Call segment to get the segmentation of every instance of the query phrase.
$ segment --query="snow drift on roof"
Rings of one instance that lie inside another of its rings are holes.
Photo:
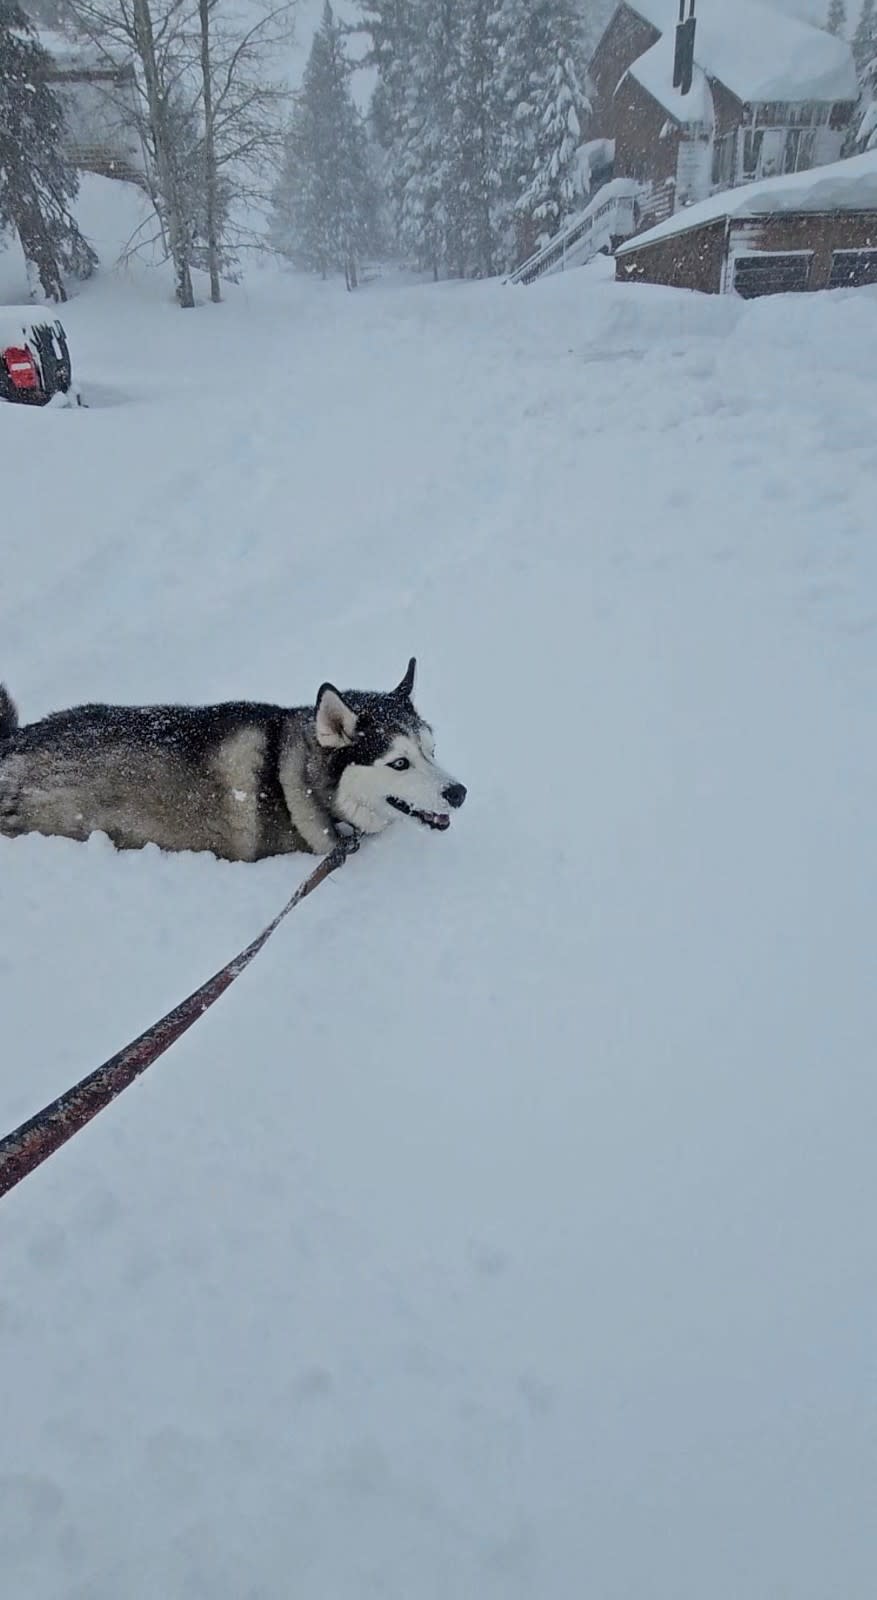
[[[825,26],[828,8],[823,0],[764,0],[764,4],[769,4],[772,8],[780,11],[816,26]]]
[[[132,59],[131,52],[126,51],[118,44],[98,45],[88,39],[49,29],[37,29],[36,33],[39,44],[50,56],[55,66],[71,70],[105,69],[125,65]]]
[[[712,126],[714,119],[712,95],[705,75],[700,67],[695,66],[690,92],[684,96],[672,85],[675,43],[672,29],[633,64],[629,72],[678,123]]]
[[[615,252],[619,256],[648,244],[724,217],[745,218],[787,212],[877,211],[877,153],[877,149],[862,155],[800,173],[774,177],[718,193],[701,202],[683,209],[667,220],[629,240]]]
[[[751,0],[696,0],[695,56],[698,66],[725,85],[744,102],[820,100],[827,101],[855,100],[858,91],[851,49],[846,42],[808,24]],[[678,19],[678,0],[627,0],[632,8],[665,34],[672,34]]]

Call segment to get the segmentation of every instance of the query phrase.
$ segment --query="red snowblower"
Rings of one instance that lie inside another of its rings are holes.
[[[13,402],[43,406],[59,396],[68,404],[81,404],[81,396],[73,389],[71,362],[67,340],[62,324],[40,308],[3,307],[0,311],[0,398]]]

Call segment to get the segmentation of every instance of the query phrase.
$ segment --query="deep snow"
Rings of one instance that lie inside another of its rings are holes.
[[[421,707],[437,726],[439,757],[470,785],[468,805],[441,839],[400,823],[294,913],[246,976],[159,1065],[2,1204],[0,1530],[5,1595],[37,1600],[572,1600],[867,1600],[873,1592],[875,1278],[874,705],[877,645],[873,496],[876,294],[868,290],[743,304],[609,282],[602,264],[530,287],[373,285],[357,295],[275,274],[185,316],[144,273],[102,277],[64,311],[89,411],[3,410],[2,673],[28,717],[86,698],[309,697],[322,681],[386,686],[419,654]],[[33,837],[0,843],[1,1129],[13,1126],[173,1004],[258,929],[308,868],[304,860],[240,866]]]

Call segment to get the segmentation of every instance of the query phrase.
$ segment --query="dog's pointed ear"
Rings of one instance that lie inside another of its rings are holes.
[[[338,690],[331,684],[325,682],[319,690],[316,702],[316,735],[318,743],[325,748],[343,748],[352,742],[357,726],[358,716],[347,704]]]
[[[409,662],[405,675],[397,687],[392,692],[394,697],[410,701],[414,686],[416,666],[416,659],[412,657]]]

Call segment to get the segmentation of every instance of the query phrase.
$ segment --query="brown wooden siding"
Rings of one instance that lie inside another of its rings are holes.
[[[715,115],[715,137],[721,137],[739,127],[744,119],[744,107],[740,100],[719,80],[711,77],[708,79],[712,96]]]
[[[614,95],[621,78],[636,59],[660,39],[660,31],[643,19],[623,1],[616,9],[600,40],[590,64],[590,76],[594,87],[592,127],[595,136],[613,138],[616,134]]]
[[[732,221],[730,233],[731,250],[736,253],[767,251],[778,252],[807,250],[813,252],[808,288],[814,291],[828,287],[834,250],[877,249],[877,211],[852,213],[788,214]]]
[[[808,288],[814,291],[828,287],[834,250],[877,249],[877,211],[850,213],[797,213],[736,220],[721,217],[665,238],[626,251],[616,258],[616,280],[662,284],[711,293],[722,292],[730,253],[811,251],[813,255]]]
[[[721,217],[714,221],[624,253],[616,259],[616,278],[621,281],[643,282],[670,285],[710,293],[720,293],[726,250],[727,218]]]
[[[614,173],[616,177],[629,177],[658,184],[676,175],[681,130],[668,113],[638,81],[628,73],[619,86],[615,96],[615,113],[616,143]]]

